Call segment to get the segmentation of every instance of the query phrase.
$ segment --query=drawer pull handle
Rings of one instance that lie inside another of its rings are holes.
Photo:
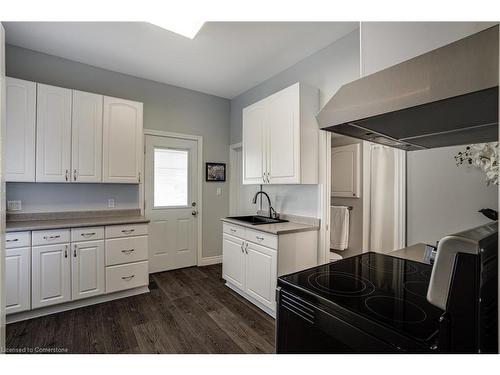
[[[54,239],[60,238],[62,236],[58,235],[54,235],[52,236],[44,236],[43,238],[48,241],[50,241]]]
[[[92,233],[83,233],[80,235],[87,238],[95,235],[96,233],[94,232],[90,232]]]
[[[264,240],[264,237],[262,237],[256,236],[256,239],[262,241]]]
[[[131,229],[125,230],[125,229],[121,231],[122,233],[129,234],[135,231],[135,229]]]
[[[16,242],[20,240],[17,238],[13,239],[9,239],[5,241],[7,242]]]
[[[122,277],[121,276],[122,280],[129,281],[133,278],[135,277],[135,275],[131,275],[131,276]]]
[[[237,231],[236,229],[232,229],[231,227],[230,231],[233,232],[233,233]]]
[[[129,254],[135,251],[135,249],[125,249],[121,251],[122,253]]]

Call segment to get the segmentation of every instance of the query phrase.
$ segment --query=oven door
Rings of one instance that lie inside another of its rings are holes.
[[[308,353],[313,354],[328,353],[332,354],[339,353],[394,353],[399,351],[396,347],[374,337],[329,313],[278,287],[278,309],[276,329],[276,350],[277,354],[286,353]]]

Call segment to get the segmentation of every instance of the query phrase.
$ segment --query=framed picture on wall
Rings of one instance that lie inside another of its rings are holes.
[[[225,163],[221,163],[207,162],[206,165],[206,181],[209,182],[222,182],[226,181],[226,165]]]

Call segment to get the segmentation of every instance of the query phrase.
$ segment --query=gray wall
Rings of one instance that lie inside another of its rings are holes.
[[[421,242],[433,244],[443,236],[488,222],[489,220],[477,211],[482,208],[498,209],[498,186],[492,185],[487,187],[483,172],[474,167],[457,166],[453,156],[464,150],[465,146],[450,147],[419,151],[407,152],[407,243],[410,245]]]
[[[241,142],[242,132],[242,109],[247,106],[297,82],[305,83],[320,89],[320,108],[324,105],[338,89],[342,85],[359,77],[359,32],[356,30],[321,50],[231,100],[231,144]],[[279,212],[304,216],[319,217],[319,190],[318,185],[277,185],[273,186],[264,186],[264,190],[270,194],[275,208]],[[250,195],[241,194],[240,198],[244,204],[252,199]]]
[[[227,162],[229,155],[228,149],[230,129],[229,124],[229,100],[181,88],[134,77],[17,47],[8,45],[6,51],[6,68],[8,76],[59,86],[144,102],[144,128],[158,130],[184,133],[203,136],[203,161]],[[218,218],[228,215],[229,205],[228,195],[229,191],[228,183],[207,183],[203,182],[203,257],[221,255],[222,244],[221,237],[222,228]],[[75,197],[76,201],[80,201],[81,188],[50,184],[37,184],[36,191],[29,189],[34,195],[58,197],[58,194],[49,193],[48,190],[57,191],[68,201],[67,196]],[[86,194],[99,196],[102,187],[86,185]],[[216,196],[216,187],[222,187],[222,196]],[[128,187],[132,190],[125,195],[132,194],[135,187]],[[24,200],[33,201],[32,197],[25,197]]]
[[[236,97],[231,100],[231,144],[241,142],[242,136],[242,112],[243,108],[299,81],[320,89],[320,108],[324,105],[342,85],[359,77],[359,31],[356,30],[312,55]]]

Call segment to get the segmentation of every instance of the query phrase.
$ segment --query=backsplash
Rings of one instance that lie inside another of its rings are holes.
[[[113,207],[108,207],[108,199],[114,199],[115,209],[128,209],[139,208],[139,186],[132,184],[76,184],[54,183],[6,183],[6,201],[21,200],[22,210],[13,212],[52,212],[113,209]]]
[[[292,215],[302,216],[319,218],[319,185],[265,185],[261,188],[270,196],[272,206],[278,213],[282,213]],[[251,203],[253,196],[259,189],[259,185],[245,185],[240,194],[240,214],[251,214],[256,212],[259,208],[259,199],[256,205]],[[267,210],[267,200],[263,199],[263,210]]]

